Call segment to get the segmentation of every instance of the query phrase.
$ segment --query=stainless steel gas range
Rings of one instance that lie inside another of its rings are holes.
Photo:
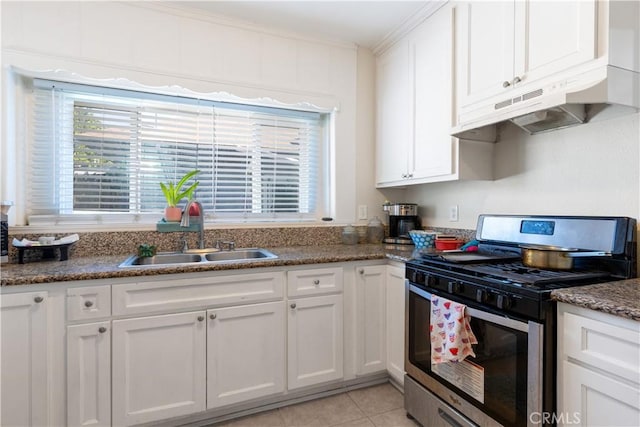
[[[428,252],[407,263],[405,361],[405,410],[424,426],[538,426],[541,419],[556,419],[545,415],[556,413],[556,310],[549,293],[554,289],[636,277],[636,220],[625,217],[585,217],[480,215],[477,228],[478,252]],[[478,341],[473,347],[475,355],[458,362],[432,363],[430,332],[432,295],[466,305],[471,328]],[[554,268],[529,267],[531,261],[523,258],[523,248],[538,250],[545,256],[572,257],[570,267]]]

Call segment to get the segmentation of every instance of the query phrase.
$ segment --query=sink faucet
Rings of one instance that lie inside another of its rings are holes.
[[[199,249],[205,249],[204,226],[204,213],[202,205],[198,201],[194,200],[189,200],[184,210],[180,224],[180,226],[186,228],[190,226],[190,218],[189,211],[192,205],[195,205],[198,209],[198,228],[199,238],[198,243]]]

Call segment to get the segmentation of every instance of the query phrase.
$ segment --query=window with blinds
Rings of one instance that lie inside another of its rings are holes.
[[[202,171],[196,178],[200,183],[194,196],[203,204],[207,219],[252,220],[313,220],[323,215],[319,203],[324,178],[321,155],[326,137],[325,127],[328,121],[325,113],[256,106],[47,81],[35,80],[34,85],[32,140],[29,152],[28,214],[31,221],[43,218],[67,219],[92,218],[103,221],[107,218],[130,216],[137,218],[147,213],[161,213],[166,204],[159,182],[178,181],[188,171],[196,169]]]

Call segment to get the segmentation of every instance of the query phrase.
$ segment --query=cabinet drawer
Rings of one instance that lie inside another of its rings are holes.
[[[69,321],[94,319],[108,317],[111,315],[111,288],[108,284],[103,286],[96,286],[72,288],[67,289],[67,318]]]
[[[640,358],[640,323],[632,322],[638,325],[634,328],[627,328],[606,322],[606,318],[597,320],[566,312],[564,316],[564,340],[565,352],[567,356],[618,376],[640,384],[640,366],[638,362]]]
[[[283,298],[284,288],[284,272],[271,272],[267,273],[244,274],[214,277],[206,277],[195,279],[165,280],[117,285],[113,285],[113,315],[119,315],[146,313],[169,310],[178,310],[186,308],[205,307],[267,301]]]
[[[323,268],[316,269],[293,271],[288,271],[288,296],[297,296],[314,295],[330,293],[342,292],[343,288],[343,272],[342,268]]]

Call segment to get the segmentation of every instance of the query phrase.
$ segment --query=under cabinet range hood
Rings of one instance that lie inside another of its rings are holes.
[[[512,90],[507,98],[488,105],[466,111],[459,115],[459,125],[452,129],[452,135],[460,138],[475,139],[495,138],[495,125],[509,121],[530,134],[535,134],[564,128],[588,122],[611,118],[640,111],[640,73],[608,65],[562,80],[552,81],[539,87],[528,87],[524,85],[521,92]]]

